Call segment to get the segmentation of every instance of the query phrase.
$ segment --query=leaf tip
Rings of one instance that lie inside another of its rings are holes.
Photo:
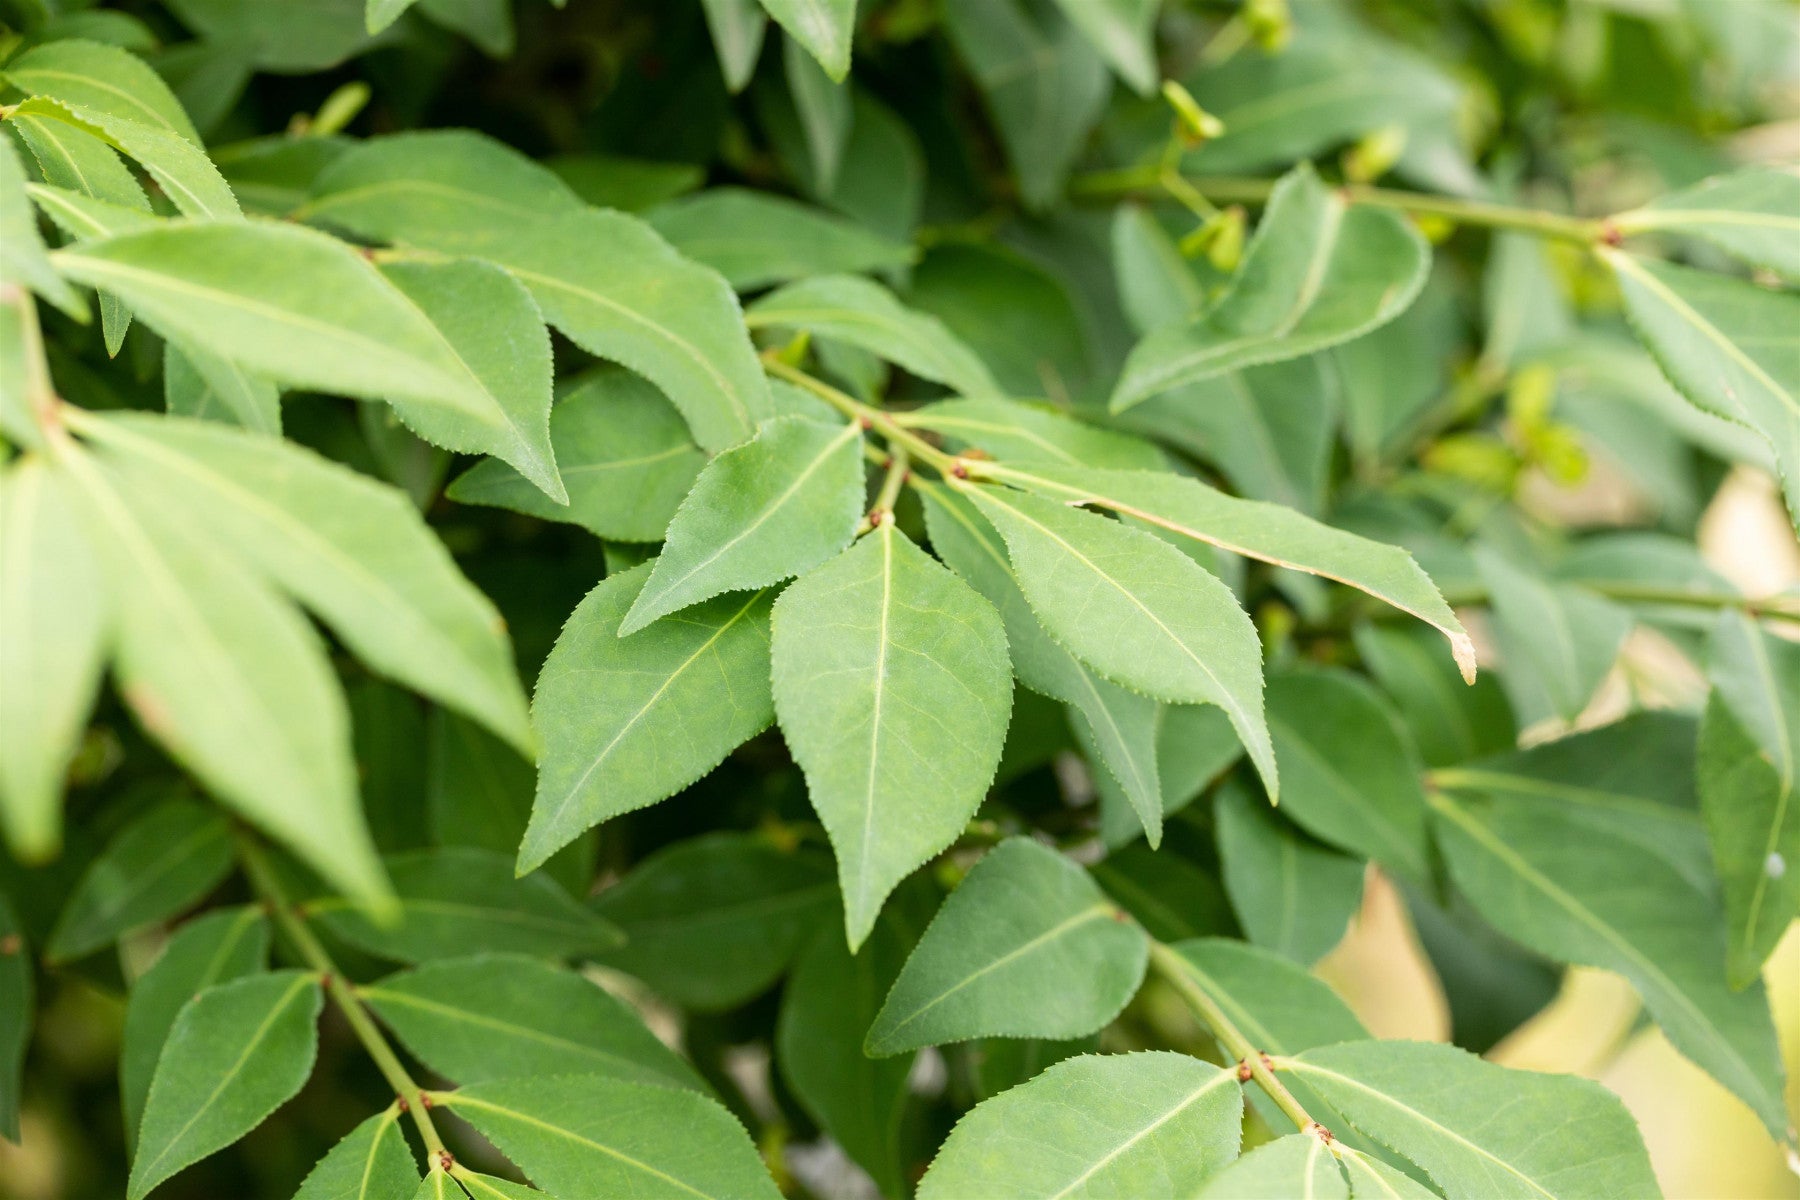
[[[1476,651],[1472,638],[1466,633],[1458,631],[1448,634],[1454,658],[1460,674],[1465,684],[1472,685],[1476,682],[1478,667]]]

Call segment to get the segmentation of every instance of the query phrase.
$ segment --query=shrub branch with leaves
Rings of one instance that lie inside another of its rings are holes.
[[[1800,529],[1800,173],[1726,162],[1698,135],[1621,180],[1596,168],[1634,145],[1612,115],[1649,29],[1694,93],[1655,117],[1712,130],[1765,115],[1800,46],[1800,16],[1777,0],[1648,17],[1587,6],[1118,0],[716,0],[663,4],[486,0],[85,4],[3,0],[0,117],[0,829],[0,1132],[31,1145],[69,1098],[55,1016],[97,988],[124,996],[116,1094],[124,1140],[74,1168],[96,1194],[346,1198],[834,1195],[866,1177],[885,1196],[1650,1196],[1659,1187],[1637,1125],[1617,1097],[1586,1079],[1507,1069],[1478,1057],[1549,1002],[1564,963],[1622,974],[1674,1046],[1795,1146],[1762,966],[1800,910],[1800,599],[1742,595],[1698,556],[1695,525],[1732,464],[1772,472]],[[1341,938],[1373,869],[1397,883],[1449,1001],[1454,1045],[1375,1039],[1309,967]],[[1635,630],[1690,665],[1670,686],[1633,667],[1599,700]],[[1629,512],[1604,519],[1558,497],[1597,474]],[[550,82],[572,63],[611,75],[570,91]],[[1618,61],[1578,61],[1596,35]]]

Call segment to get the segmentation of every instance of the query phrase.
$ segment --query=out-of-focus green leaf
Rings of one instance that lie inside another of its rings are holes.
[[[1642,208],[1612,218],[1613,227],[1626,234],[1669,232],[1700,238],[1747,263],[1776,273],[1791,283],[1800,283],[1800,174],[1790,168],[1772,167],[1747,168],[1662,196]]]
[[[1340,941],[1361,900],[1365,864],[1317,843],[1294,828],[1261,798],[1242,786],[1222,789],[1217,808],[1219,850],[1225,890],[1250,941],[1306,964],[1316,961]]]
[[[858,0],[761,0],[762,6],[787,33],[813,56],[833,80],[842,81],[848,73]]]
[[[0,894],[0,1135],[16,1143],[19,1139],[23,1067],[35,1014],[32,964],[28,946],[18,919],[6,897]]]
[[[720,187],[669,203],[650,212],[645,219],[680,253],[720,272],[737,290],[745,291],[815,275],[852,273],[902,267],[912,261],[912,248],[864,229],[841,218],[781,197],[740,188]]]

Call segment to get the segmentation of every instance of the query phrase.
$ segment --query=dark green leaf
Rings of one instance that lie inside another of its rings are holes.
[[[1220,792],[1217,811],[1219,848],[1225,890],[1250,941],[1306,964],[1316,961],[1340,941],[1361,900],[1365,864],[1322,845],[1294,828],[1261,798],[1242,786],[1230,786]]]
[[[362,1122],[325,1155],[308,1175],[293,1200],[401,1200],[412,1195],[420,1181],[417,1166],[400,1125],[401,1113],[396,1104]]]

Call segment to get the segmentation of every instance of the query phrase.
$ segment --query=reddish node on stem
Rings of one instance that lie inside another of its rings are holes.
[[[438,1152],[440,1168],[446,1172],[450,1171],[455,1165],[455,1161],[451,1153],[445,1149]]]
[[[1624,240],[1623,232],[1612,219],[1608,218],[1601,222],[1599,240],[1604,244],[1610,247],[1617,247],[1622,245]]]
[[[1273,1074],[1275,1070],[1275,1066],[1269,1054],[1265,1052],[1260,1052],[1259,1056],[1261,1064],[1266,1070]]]
[[[1323,1143],[1328,1146],[1332,1145],[1335,1140],[1334,1136],[1328,1128],[1315,1121],[1310,1123],[1306,1131],[1314,1135]]]
[[[857,422],[860,429],[865,432],[873,430],[873,422],[866,416],[858,416]]]
[[[957,479],[966,479],[970,476],[967,467],[964,463],[958,461],[952,465],[950,472],[953,477]]]
[[[871,529],[879,529],[889,517],[887,510],[878,507],[870,510],[866,518],[867,523]]]
[[[427,1093],[421,1092],[419,1095],[419,1101],[422,1108],[427,1110],[433,1107],[432,1101],[430,1097]]]
[[[398,1096],[396,1102],[398,1110],[403,1113],[410,1111],[410,1106],[407,1100],[404,1096]]]
[[[322,989],[329,990],[332,986],[334,981],[334,977],[331,973],[328,972],[321,974],[320,985]]]
[[[1249,1064],[1248,1060],[1240,1060],[1237,1067],[1237,1078],[1240,1083],[1248,1083],[1253,1077],[1253,1072]]]

